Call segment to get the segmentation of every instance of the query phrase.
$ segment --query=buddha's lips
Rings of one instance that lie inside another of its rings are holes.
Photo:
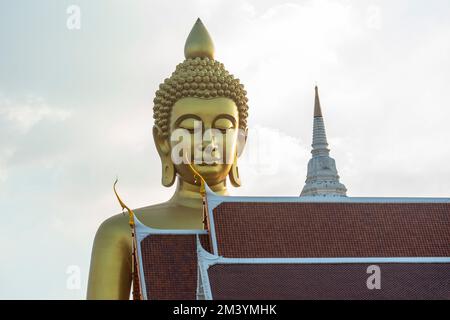
[[[205,166],[208,165],[214,165],[222,163],[224,159],[220,155],[216,153],[214,156],[210,156],[204,157],[200,159],[191,159],[191,163],[195,165]]]
[[[202,166],[215,166],[219,164],[219,162],[217,161],[212,161],[214,162],[210,163],[203,162],[199,164],[196,164],[196,165],[204,167]]]

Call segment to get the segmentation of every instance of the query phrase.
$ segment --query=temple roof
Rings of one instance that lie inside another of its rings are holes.
[[[207,211],[207,230],[163,230],[146,227],[134,216],[141,289],[145,299],[358,299],[450,298],[448,279],[450,278],[450,198],[350,198],[284,197],[238,197],[218,196],[205,185],[205,207]],[[366,269],[373,264],[383,269],[383,279],[389,279],[381,291],[368,290],[365,286],[367,275]]]
[[[429,256],[438,257],[447,256],[450,252],[450,203],[353,203],[275,202],[271,203],[259,202],[223,202],[212,210],[210,217],[213,221],[210,227],[213,249],[218,250],[214,253],[226,257],[375,257],[414,257]]]
[[[437,299],[449,298],[448,288],[444,284],[449,280],[450,272],[449,264],[437,263],[417,263],[405,262],[382,263],[375,261],[376,265],[380,267],[383,273],[382,290],[368,290],[366,285],[368,262],[340,263],[221,263],[212,265],[208,270],[208,277],[210,288],[210,298],[220,300],[276,300],[331,299],[351,299],[355,300],[380,299]],[[434,288],[431,290],[424,290],[424,288]]]
[[[207,230],[168,230],[151,228],[146,226],[135,217],[135,231],[137,246],[137,257],[140,291],[143,299],[160,300],[194,300],[198,298],[198,294],[197,290],[198,284],[197,271],[198,267],[197,256],[197,240],[205,250],[209,250],[209,242]]]

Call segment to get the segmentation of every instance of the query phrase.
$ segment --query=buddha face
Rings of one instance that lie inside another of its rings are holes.
[[[195,183],[193,174],[185,160],[190,160],[194,167],[209,185],[215,185],[225,180],[237,155],[237,151],[243,147],[242,142],[238,138],[240,134],[238,129],[239,117],[238,109],[233,100],[226,98],[215,98],[209,99],[188,97],[178,100],[173,106],[170,119],[170,133],[169,142],[172,162],[179,177],[186,182]]]
[[[228,174],[233,185],[239,186],[239,180],[236,164],[237,158],[242,151],[246,141],[246,131],[238,129],[239,119],[238,109],[234,101],[228,98],[220,97],[207,99],[203,98],[186,97],[179,100],[173,105],[170,116],[170,134],[167,138],[156,125],[153,129],[153,133],[157,149],[162,161],[162,183],[166,186],[172,185],[176,174],[183,181],[193,184],[199,184],[201,181],[195,179],[187,161],[191,163],[197,171],[205,180],[208,185],[212,186],[225,181]]]

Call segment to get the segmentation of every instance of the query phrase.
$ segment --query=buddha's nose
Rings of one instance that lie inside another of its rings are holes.
[[[203,160],[207,163],[216,162],[214,161],[219,161],[221,157],[221,155],[219,151],[219,147],[216,140],[216,136],[213,131],[215,130],[206,130],[205,133],[202,145],[203,149]]]
[[[204,149],[208,147],[212,147],[217,148],[216,137],[212,129],[207,129],[204,134],[203,137],[202,145],[203,149]]]

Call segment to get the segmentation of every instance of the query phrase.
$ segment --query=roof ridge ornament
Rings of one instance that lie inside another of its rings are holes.
[[[196,179],[200,179],[200,191],[199,191],[202,197],[205,197],[206,193],[206,187],[205,187],[207,184],[205,180],[202,176],[193,166],[191,162],[187,157],[186,153],[184,153],[183,156],[184,156],[184,160],[188,165],[194,176],[194,182],[198,184],[198,180]]]
[[[117,177],[113,185],[113,190],[120,205],[122,209],[123,210],[127,210],[129,214],[129,223],[132,228],[134,225],[134,213],[122,200],[118,194],[116,188],[116,184],[118,183],[118,179]]]
[[[134,288],[135,286],[133,285],[132,295],[134,300],[142,300],[143,296],[141,286],[140,287],[141,280],[141,276],[138,270],[140,263],[140,261],[136,254],[137,250],[136,235],[136,228],[134,219],[135,215],[133,211],[124,203],[118,194],[116,189],[116,185],[118,181],[117,177],[113,185],[113,189],[116,196],[123,210],[127,210],[129,214],[129,224],[131,228],[132,247],[131,258],[131,269],[132,277],[133,281],[137,280],[139,289],[137,292]]]
[[[200,179],[200,188],[199,192],[201,196],[202,200],[203,222],[204,229],[209,231],[210,229],[210,224],[208,216],[208,214],[207,191],[211,191],[205,180],[202,176],[193,166],[191,162],[187,157],[187,153],[183,153],[184,160],[188,165],[194,176],[194,179],[195,183],[199,183],[197,179]]]

